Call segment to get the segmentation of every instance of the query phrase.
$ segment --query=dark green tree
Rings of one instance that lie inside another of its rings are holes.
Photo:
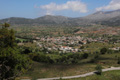
[[[117,63],[120,64],[120,58],[119,56],[118,61]]]
[[[6,23],[2,24],[3,29],[5,27],[6,28],[10,27],[10,24]]]
[[[94,68],[97,70],[97,74],[100,75],[101,75],[102,71],[102,66],[100,65],[98,65]]]
[[[105,54],[108,50],[107,48],[102,48],[100,51],[101,54]]]
[[[83,56],[84,59],[88,58],[89,54],[88,56],[88,53],[84,53]]]
[[[22,74],[23,73],[28,69],[29,69],[30,63],[31,63],[30,59],[26,56],[21,54],[19,51],[19,49],[17,49],[17,44],[16,46],[15,39],[14,30],[10,29],[9,28],[8,30],[9,24],[6,23],[2,25],[2,29],[0,29],[0,80],[14,80],[15,78],[16,77]]]

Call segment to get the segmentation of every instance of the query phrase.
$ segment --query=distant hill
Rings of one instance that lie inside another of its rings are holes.
[[[111,18],[111,19],[99,22],[99,24],[103,25],[114,26],[120,26],[120,16],[116,16],[118,17]]]
[[[33,19],[29,19],[25,18],[14,17],[3,19],[0,20],[0,24],[1,23],[7,22],[14,25],[19,25],[23,24],[30,25],[38,25],[42,24],[49,25],[49,24],[56,25],[61,25],[59,24],[66,25],[87,25],[98,24],[107,25],[116,26],[120,26],[120,8],[119,10],[109,11],[100,11],[84,17],[76,18],[72,18],[61,16],[54,16],[48,15],[41,17]]]
[[[17,17],[10,17],[12,18],[8,18],[0,20],[0,23],[2,23],[6,22],[12,24],[31,24],[31,22],[35,21],[32,19],[23,18]]]
[[[86,19],[90,20],[94,22],[95,21],[103,21],[108,20],[112,18],[114,18],[118,16],[120,16],[120,10],[116,10],[112,11],[99,11],[93,14],[89,15],[83,18]]]
[[[60,16],[55,16],[48,15],[34,19],[35,22],[41,24],[61,24],[65,22],[68,22],[69,18],[68,17]]]
[[[0,20],[0,23],[2,23],[6,22],[12,24],[61,24],[67,22],[69,18],[62,16],[55,16],[48,15],[34,19],[30,19],[24,18],[14,17],[3,19]]]

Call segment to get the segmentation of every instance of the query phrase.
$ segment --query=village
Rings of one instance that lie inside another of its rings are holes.
[[[50,50],[51,51],[58,51],[60,53],[65,53],[72,52],[73,53],[80,52],[84,51],[84,52],[88,50],[83,49],[85,50],[82,49],[83,45],[88,44],[92,42],[94,42],[107,43],[111,41],[108,39],[104,39],[100,37],[96,38],[97,39],[88,38],[77,36],[73,36],[67,37],[63,36],[61,37],[48,37],[42,38],[36,37],[37,40],[32,41],[37,44],[38,47],[43,49],[44,48],[47,52],[48,54]],[[108,49],[115,50],[119,50],[119,47],[115,47],[117,48],[110,48]],[[116,41],[116,43],[118,42],[120,41]]]

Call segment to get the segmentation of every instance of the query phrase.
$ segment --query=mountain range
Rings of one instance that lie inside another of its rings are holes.
[[[13,25],[15,24],[16,25],[20,25],[24,24],[29,25],[38,25],[42,24],[47,25],[53,24],[51,25],[61,25],[59,24],[66,25],[88,25],[99,24],[103,25],[116,26],[120,26],[120,8],[119,10],[109,11],[100,11],[89,15],[84,17],[73,18],[61,16],[56,16],[48,15],[33,19],[23,18],[18,17],[14,17],[3,19],[0,20],[0,23],[4,23],[5,22],[9,23]]]

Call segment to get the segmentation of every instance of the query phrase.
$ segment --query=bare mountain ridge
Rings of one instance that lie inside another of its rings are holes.
[[[89,15],[85,17],[84,18],[84,19],[88,19],[92,21],[102,21],[110,19],[115,17],[120,16],[120,8],[119,10],[109,11],[100,11],[93,14]]]
[[[48,15],[33,19],[24,18],[14,17],[3,19],[0,20],[0,23],[8,22],[9,23],[15,25],[13,24],[17,25],[24,24],[28,25],[27,24],[31,25],[34,24],[39,24],[37,25],[41,24],[45,24],[45,25],[49,24],[47,25],[52,24],[57,25],[61,24],[66,25],[86,25],[97,24],[101,24],[108,25],[108,23],[110,24],[112,23],[116,24],[117,22],[117,25],[120,25],[120,23],[118,23],[120,20],[120,8],[119,10],[109,11],[100,11],[84,17],[77,18],[73,18],[61,16],[54,16]],[[107,22],[107,24],[104,23]]]

